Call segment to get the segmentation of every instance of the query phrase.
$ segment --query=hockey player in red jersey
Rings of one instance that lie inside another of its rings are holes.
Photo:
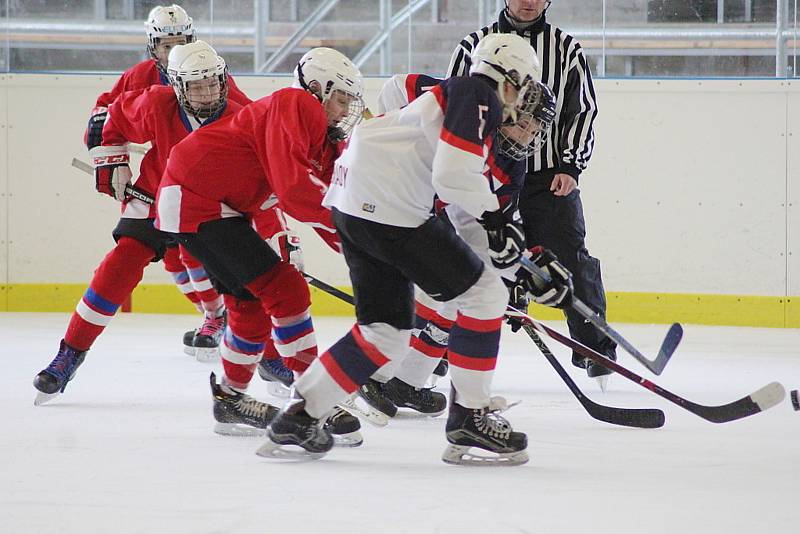
[[[128,143],[152,143],[152,147],[142,160],[136,185],[139,190],[152,196],[156,193],[171,148],[195,130],[215,122],[220,118],[232,115],[242,107],[227,100],[227,76],[225,62],[210,46],[200,40],[171,50],[169,67],[173,87],[155,85],[143,90],[123,93],[111,104],[102,135],[102,144],[91,149],[90,154],[94,166],[97,190],[110,196],[122,203],[122,215],[113,233],[116,245],[98,267],[87,290],[73,314],[57,355],[50,365],[36,376],[33,384],[39,392],[37,405],[64,391],[95,340],[110,322],[121,304],[127,299],[141,280],[145,266],[163,257],[169,237],[154,228],[155,209],[152,205],[126,195],[125,190],[133,177],[129,166]]]
[[[345,139],[363,113],[361,73],[346,57],[333,49],[317,48],[303,55],[295,71],[298,88],[284,88],[250,104],[229,120],[198,131],[173,149],[157,195],[157,228],[173,234],[205,266],[224,296],[229,319],[221,349],[224,373],[221,384],[211,377],[217,433],[261,433],[277,410],[269,405],[243,405],[240,401],[251,380],[271,332],[276,347],[287,367],[300,374],[317,358],[317,346],[310,313],[310,293],[306,282],[296,267],[280,259],[251,225],[265,209],[279,208],[288,215],[311,226],[337,252],[341,248],[330,218],[330,211],[320,204],[327,190],[339,142]],[[327,419],[340,435],[348,425],[358,431],[358,420],[339,410]]]
[[[192,19],[180,5],[154,6],[144,23],[148,40],[147,49],[150,57],[125,71],[110,91],[101,94],[96,101],[87,129],[86,142],[89,149],[101,144],[103,127],[106,119],[108,106],[119,96],[125,92],[144,89],[155,85],[168,87],[170,83],[167,74],[168,54],[176,46],[193,42],[196,38]],[[216,359],[220,353],[218,348],[224,317],[221,297],[211,285],[202,265],[184,250],[180,250],[175,244],[170,244],[163,256],[164,266],[178,288],[204,315],[204,322],[199,328],[185,333],[183,337],[184,351],[202,361]],[[228,100],[242,106],[248,105],[251,101],[236,85],[233,76],[227,78]],[[270,224],[277,232],[280,228],[277,218],[273,215]]]
[[[537,57],[528,44],[517,36],[507,34],[483,41],[469,77],[450,78],[400,110],[383,115],[359,125],[335,166],[334,175],[323,205],[330,207],[352,279],[358,320],[352,330],[321,355],[295,383],[292,397],[268,427],[268,440],[257,452],[264,457],[298,456],[320,458],[333,446],[330,433],[318,423],[329,411],[392,360],[406,356],[414,317],[414,283],[438,302],[455,302],[458,313],[450,333],[449,343],[453,396],[445,432],[449,445],[442,458],[447,463],[490,462],[513,466],[527,461],[527,437],[498,415],[504,407],[489,395],[498,350],[500,331],[508,295],[500,278],[445,221],[432,215],[435,197],[480,220],[486,232],[488,251],[494,265],[512,267],[525,250],[521,223],[511,210],[503,209],[484,172],[499,127],[524,130],[514,136],[532,139],[538,124],[527,119],[528,93],[535,87]],[[481,456],[471,448],[487,450],[492,456]]]

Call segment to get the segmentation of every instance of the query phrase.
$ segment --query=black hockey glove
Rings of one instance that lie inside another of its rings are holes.
[[[506,285],[509,291],[509,296],[508,305],[516,310],[526,313],[530,302],[530,293],[521,285],[516,280],[512,281],[503,277],[503,281]],[[523,326],[522,322],[515,318],[507,315],[506,322],[510,325],[512,332],[516,332]]]
[[[530,251],[533,255],[532,261],[549,276],[549,280],[543,280],[523,267],[516,272],[516,284],[532,296],[535,302],[542,305],[558,308],[567,308],[572,304],[573,286],[571,273],[562,265],[558,261],[555,255],[550,251],[541,247],[535,247]]]
[[[489,255],[493,265],[499,269],[504,269],[513,265],[518,262],[525,248],[525,238],[522,224],[518,211],[514,208],[510,207],[505,211],[501,209],[493,212],[484,212],[479,221],[486,231],[488,236],[489,250]]]
[[[103,107],[99,107],[94,110],[87,127],[87,148],[91,149],[102,144],[102,133],[107,116],[107,108]]]

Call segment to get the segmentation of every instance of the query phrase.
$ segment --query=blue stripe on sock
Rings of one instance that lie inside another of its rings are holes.
[[[257,343],[249,342],[233,334],[230,328],[226,328],[225,335],[225,342],[230,348],[238,352],[246,354],[257,354],[261,352],[265,349],[265,342]]]
[[[448,348],[454,352],[468,357],[477,358],[496,358],[498,353],[500,334],[500,330],[486,333],[467,330],[456,324],[452,328],[450,335]]]
[[[119,305],[111,302],[96,293],[89,286],[84,295],[84,299],[94,307],[104,312],[109,315],[114,315],[119,307]]]
[[[313,328],[313,323],[310,317],[301,322],[290,326],[273,326],[273,331],[274,335],[278,340],[283,341],[290,339],[299,335],[306,331],[310,332]]]

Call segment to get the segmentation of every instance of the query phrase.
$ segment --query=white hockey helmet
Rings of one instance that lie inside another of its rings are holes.
[[[482,74],[498,83],[498,96],[504,108],[503,119],[516,120],[516,109],[524,103],[525,93],[532,82],[539,81],[541,74],[541,67],[537,56],[530,43],[516,34],[494,33],[486,36],[478,44],[471,56],[470,75]],[[516,102],[505,102],[504,82],[508,82],[518,90],[518,97]]]
[[[157,60],[156,48],[160,38],[182,35],[186,37],[186,44],[195,41],[193,23],[192,19],[182,7],[173,4],[169,6],[157,6],[152,9],[144,23],[148,39],[148,50],[151,56]]]
[[[216,113],[223,108],[226,102],[228,89],[226,63],[207,42],[199,40],[188,44],[176,46],[170,51],[168,61],[167,74],[180,104],[186,112],[198,118],[205,119]],[[217,80],[218,85],[212,82],[207,82],[203,84],[206,95],[200,93],[194,96],[189,95],[190,83],[208,80]],[[203,103],[191,102],[196,98],[202,99]]]
[[[324,106],[337,91],[349,97],[349,106],[347,114],[333,127],[329,129],[329,136],[332,141],[336,142],[346,139],[361,119],[364,111],[363,92],[363,78],[359,69],[343,54],[331,48],[319,47],[310,50],[302,56],[294,70],[295,85],[313,93]]]

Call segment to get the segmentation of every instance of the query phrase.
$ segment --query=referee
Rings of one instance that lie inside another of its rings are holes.
[[[480,40],[490,33],[516,33],[529,41],[539,57],[542,68],[542,81],[552,89],[557,99],[556,117],[547,142],[541,150],[529,159],[526,180],[519,201],[528,246],[541,245],[553,251],[564,266],[573,273],[575,296],[601,315],[605,317],[606,303],[599,261],[590,255],[585,245],[585,223],[578,182],[591,157],[595,139],[593,125],[597,112],[596,98],[590,71],[580,44],[570,35],[546,21],[546,11],[551,2],[547,0],[506,0],[506,7],[500,13],[496,22],[466,36],[454,50],[447,76],[468,75],[472,53]],[[566,314],[571,337],[616,361],[615,343],[607,338],[575,312],[567,309]],[[599,377],[612,372],[573,352],[572,364],[587,369],[589,377]]]

